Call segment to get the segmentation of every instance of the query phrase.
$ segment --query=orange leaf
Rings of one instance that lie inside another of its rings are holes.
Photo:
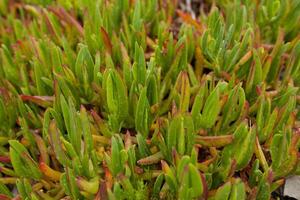
[[[100,27],[100,30],[102,38],[103,41],[105,46],[110,54],[111,56],[112,52],[112,44],[110,40],[109,36],[105,29],[102,27]]]
[[[201,24],[194,19],[193,20],[192,16],[187,13],[185,13],[179,10],[177,10],[177,13],[184,22],[188,24],[193,25],[199,33],[202,33],[203,32],[203,28]]]
[[[46,163],[42,162],[40,162],[39,167],[43,174],[52,180],[57,181],[59,181],[62,174],[61,172],[54,170],[47,165]]]

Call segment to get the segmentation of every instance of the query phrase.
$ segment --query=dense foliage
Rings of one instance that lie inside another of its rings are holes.
[[[227,0],[207,1],[189,6],[179,0],[26,0],[20,1],[0,0],[0,199],[101,199],[183,199],[237,200],[248,199],[269,200],[271,193],[283,184],[287,176],[300,173],[299,155],[300,133],[299,125],[300,45],[300,0]]]

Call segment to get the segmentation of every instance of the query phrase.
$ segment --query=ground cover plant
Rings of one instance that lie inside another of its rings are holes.
[[[271,194],[283,185],[286,177],[300,173],[299,155],[300,133],[299,125],[300,43],[300,0],[224,0],[212,1],[146,0],[0,0],[0,199],[25,199],[30,200],[47,199],[93,199],[97,200],[142,199],[184,199],[235,200],[250,199],[267,200],[273,198]]]

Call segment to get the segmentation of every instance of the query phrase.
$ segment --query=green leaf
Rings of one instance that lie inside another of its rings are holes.
[[[111,162],[112,174],[115,176],[122,172],[123,168],[122,164],[121,163],[121,157],[120,152],[121,150],[117,140],[117,138],[113,137],[111,139],[111,146],[112,144],[111,151]]]
[[[40,179],[42,175],[38,167],[38,165],[33,159],[30,155],[26,148],[20,143],[16,140],[11,140],[9,141],[10,147],[10,156],[13,167],[17,174],[21,177],[34,178],[32,179],[38,180]]]
[[[124,121],[128,115],[128,100],[127,91],[126,87],[118,73],[112,69],[111,69],[107,77],[106,83],[107,103],[109,111],[114,115],[115,115],[117,122],[118,120],[119,126],[124,122]],[[121,127],[116,127],[115,126],[115,130],[117,130]]]
[[[230,196],[229,200],[244,200],[246,199],[245,184],[239,179],[235,179],[233,184],[232,187]]]
[[[136,130],[142,134],[146,139],[149,133],[149,129],[151,124],[151,120],[150,107],[147,97],[147,88],[143,88],[140,94],[140,95],[137,106],[135,116],[135,122]]]
[[[181,75],[178,76],[178,78],[180,78],[181,85],[180,92],[180,109],[183,113],[188,111],[189,110],[190,94],[190,85],[188,75],[186,72],[182,72]]]
[[[200,123],[202,127],[207,128],[211,128],[215,123],[219,114],[221,108],[220,97],[219,87],[216,87],[212,92],[207,98],[204,106],[203,109],[199,123]]]
[[[254,152],[254,147],[256,134],[256,130],[255,126],[251,128],[250,127],[250,131],[246,133],[246,134],[243,139],[242,143],[239,144],[239,150],[236,150],[235,154],[234,156],[237,162],[237,170],[243,169],[243,168],[247,166],[247,165],[250,161]]]
[[[89,82],[92,82],[94,77],[94,62],[90,53],[87,46],[82,46],[77,56],[75,66],[75,73],[78,79],[82,82],[83,82],[83,78],[82,73],[83,75],[83,70],[86,69],[88,77]]]
[[[138,43],[135,43],[135,62],[132,68],[133,68],[133,74],[134,78],[137,82],[139,84],[145,85],[146,77],[146,64],[145,59],[144,52],[143,48],[138,45]],[[139,4],[138,2],[137,4]]]
[[[89,121],[86,110],[83,106],[81,106],[80,115],[82,125],[82,129],[84,140],[84,146],[86,153],[87,154],[91,154],[91,153],[93,149],[93,142],[91,130]]]
[[[225,184],[218,188],[216,193],[214,197],[214,200],[228,200],[230,196],[231,190],[232,185],[231,182],[226,182]]]
[[[52,120],[50,123],[49,128],[49,137],[50,143],[58,161],[65,166],[69,166],[71,165],[70,161],[66,155],[62,147],[62,145],[60,139],[60,133],[56,125],[55,121]]]
[[[191,181],[192,196],[193,198],[197,198],[201,197],[201,196],[203,192],[203,186],[202,179],[200,173],[196,167],[192,164],[189,164],[189,174]]]

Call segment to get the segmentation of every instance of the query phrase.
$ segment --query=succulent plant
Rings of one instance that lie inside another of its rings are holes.
[[[300,174],[299,150],[300,128],[299,102],[300,67],[300,0],[266,0],[262,1],[242,0],[200,1],[200,7],[192,0],[192,6],[181,0],[1,0],[0,6],[0,199],[26,199],[30,200],[49,199],[93,199],[97,200],[132,199],[200,199],[219,200],[252,199],[264,200],[271,199],[271,194],[283,185],[287,176]]]

